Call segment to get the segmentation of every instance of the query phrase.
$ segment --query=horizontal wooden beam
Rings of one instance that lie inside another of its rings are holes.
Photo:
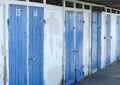
[[[84,1],[94,3],[104,5],[109,6],[115,8],[120,8],[120,0],[81,0],[79,1]]]

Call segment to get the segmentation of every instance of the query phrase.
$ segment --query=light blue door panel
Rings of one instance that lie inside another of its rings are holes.
[[[71,85],[69,84],[74,83],[75,79],[75,74],[74,59],[74,51],[73,53],[74,49],[74,28],[73,30],[74,24],[74,12],[68,11],[67,10],[65,14],[66,26],[65,24],[66,30],[65,28],[66,36],[65,40],[66,39],[65,41],[67,42],[65,42],[66,46],[65,44],[66,48],[66,61],[65,76],[65,85]]]
[[[107,28],[106,33],[107,31],[106,36],[106,43],[107,41],[106,46],[107,46],[106,49],[107,47],[106,54],[106,65],[109,65],[110,63],[110,57],[111,45],[110,47],[111,43],[111,16],[109,15],[107,15]]]
[[[27,33],[26,35],[26,26],[27,8],[26,6],[14,5],[9,5],[9,18],[8,22],[9,36],[9,85],[27,85],[27,62],[26,64],[27,60],[27,54],[26,45],[27,47],[26,37]]]
[[[77,12],[76,15],[76,51],[75,62],[76,60],[75,65],[75,74],[76,80],[77,82],[81,80],[82,78],[83,80],[83,13],[79,12]]]
[[[101,67],[101,14],[96,12],[95,12],[93,13],[92,14],[92,35],[91,33],[92,37],[92,59],[91,63],[92,61],[92,67],[91,65],[92,70],[92,74],[93,73],[100,69]]]
[[[44,41],[44,12],[43,8],[37,7],[29,7],[29,18],[30,16],[29,21],[29,57],[28,61],[29,65],[29,85],[44,85],[43,82],[43,49],[44,43],[43,45]]]
[[[93,72],[97,71],[97,13],[92,13],[92,72]]]
[[[98,13],[97,16],[97,68],[98,70],[101,69],[101,13]]]
[[[118,16],[117,21],[117,28],[118,26],[117,33],[117,59],[120,60],[120,16]]]

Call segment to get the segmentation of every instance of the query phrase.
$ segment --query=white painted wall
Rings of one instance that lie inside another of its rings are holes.
[[[6,3],[5,5],[4,8],[5,6],[4,11],[4,22],[5,20],[4,25],[4,40],[5,50],[4,54],[5,52],[6,62],[6,85],[9,85],[9,46],[8,43],[9,45],[8,41],[9,39],[8,38],[9,34],[8,33],[8,22],[7,21],[9,12],[8,14],[8,5]]]
[[[84,24],[83,33],[83,63],[84,69],[83,67],[84,75],[85,76],[87,76],[89,71],[90,57],[90,52],[89,54],[90,50],[90,47],[89,49],[90,46],[89,47],[90,44],[89,40],[90,42],[90,10],[84,10],[83,13],[83,18],[85,22]]]
[[[106,39],[103,38],[106,37],[106,29],[107,31],[106,26],[106,13],[104,12],[102,12],[102,22],[101,35],[101,68],[104,68],[106,65],[106,49],[107,51],[106,46]]]
[[[111,14],[111,37],[112,35],[111,44],[111,63],[112,63],[117,60],[116,53],[116,49],[117,51],[116,47],[117,41],[116,43],[117,38],[116,40],[117,36],[116,35],[117,24],[116,19],[117,21],[116,16],[116,14]]]
[[[2,37],[4,37],[3,24],[4,23],[3,20],[4,19],[3,16],[3,6],[0,6],[0,85],[4,85],[4,38]]]
[[[63,13],[63,12],[62,8],[53,6],[46,6],[45,9],[45,18],[46,22],[44,30],[45,30],[44,33],[45,33],[44,36],[45,37],[44,40],[44,85],[61,85],[62,81],[62,64],[63,48],[63,15],[62,17]]]

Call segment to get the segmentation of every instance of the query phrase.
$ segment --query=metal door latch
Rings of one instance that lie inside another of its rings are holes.
[[[76,27],[73,27],[73,29],[76,29]]]
[[[44,20],[44,24],[46,24],[46,20]]]
[[[73,51],[74,53],[78,53],[78,51]]]
[[[106,37],[103,38],[106,39]]]
[[[34,61],[37,59],[35,58],[29,58],[29,60]]]

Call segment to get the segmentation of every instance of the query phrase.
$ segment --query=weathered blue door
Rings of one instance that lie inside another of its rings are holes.
[[[97,70],[97,13],[92,13],[92,35],[91,33],[92,37],[92,62],[91,60],[92,64],[92,72],[98,71]]]
[[[91,65],[92,71],[92,73],[96,72],[99,68],[100,70],[101,64],[101,14],[99,13],[94,12],[93,14],[92,12],[92,35],[91,33],[92,37],[92,43],[91,41],[92,45],[92,60],[91,58],[92,62],[91,60],[92,63],[92,67]]]
[[[66,40],[65,45],[66,43],[65,47],[66,45],[66,62],[65,77],[65,81],[66,79],[65,84],[67,85],[71,85],[69,84],[74,83],[75,79],[75,74],[74,59],[74,12],[68,11],[66,11],[65,16],[66,24],[65,28],[66,27],[65,31],[66,33],[66,39],[65,37]]]
[[[107,15],[107,21],[106,26],[107,24],[106,28],[107,26],[106,33],[107,31],[106,36],[106,47],[107,45],[106,49],[107,47],[106,54],[106,65],[109,65],[110,63],[110,57],[111,45],[110,47],[111,43],[111,16],[109,15]]]
[[[117,27],[118,25],[117,34],[117,59],[120,60],[120,16],[118,16],[117,21]]]
[[[77,12],[76,15],[76,49],[75,54],[76,52],[75,57],[75,77],[77,82],[81,80],[82,78],[83,80],[83,74],[84,76],[83,71],[83,53],[82,55],[83,51],[83,13],[79,12]]]
[[[44,85],[43,82],[43,48],[44,44],[43,46],[44,40],[44,12],[43,8],[37,7],[29,7],[29,18],[30,16],[29,21],[29,60],[28,58],[29,64],[29,85]]]
[[[98,57],[97,62],[97,68],[98,70],[101,69],[101,13],[98,13],[97,16],[97,59]]]
[[[26,6],[14,5],[9,5],[9,18],[8,22],[9,36],[9,85],[27,85],[27,62],[26,64],[27,60],[27,52],[26,48],[27,44],[26,39],[26,23],[27,11]]]

